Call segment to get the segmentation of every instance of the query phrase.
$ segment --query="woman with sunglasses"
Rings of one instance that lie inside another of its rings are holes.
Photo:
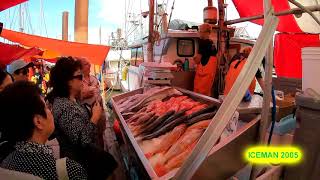
[[[98,169],[95,164],[91,164],[92,159],[92,155],[105,155],[104,153],[97,149],[95,139],[97,131],[97,124],[100,118],[102,111],[102,109],[99,103],[95,103],[91,109],[91,112],[84,106],[79,103],[80,98],[83,85],[83,77],[81,69],[81,63],[75,60],[71,57],[61,57],[52,69],[50,73],[50,86],[52,87],[52,91],[48,94],[47,98],[52,106],[52,110],[56,128],[56,137],[60,146],[60,157],[68,157],[77,161],[83,165],[87,169],[88,173],[89,179],[98,179],[91,177],[97,175],[96,171]],[[116,167],[116,163],[111,155],[108,156],[111,167],[108,172],[102,175],[100,173],[99,177],[110,175],[110,169],[112,170]],[[105,157],[94,157],[97,164],[98,164],[98,160],[104,159]]]

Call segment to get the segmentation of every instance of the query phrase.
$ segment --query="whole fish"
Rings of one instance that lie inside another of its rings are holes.
[[[157,131],[167,124],[176,119],[184,115],[187,110],[188,109],[183,109],[185,110],[180,110],[180,111],[174,114],[161,123],[158,127],[157,126],[155,130],[154,128],[154,132]]]
[[[145,127],[143,128],[142,133],[144,134],[148,134],[152,132],[153,132],[153,131],[161,122],[165,120],[169,117],[175,113],[176,112],[172,110],[168,112],[167,113],[160,117],[159,117],[155,120]]]
[[[195,123],[199,122],[203,120],[211,119],[215,116],[216,112],[215,110],[214,112],[212,112],[201,114],[197,116],[190,119],[187,119],[189,120],[185,123],[188,125],[191,125]]]
[[[182,116],[178,118],[167,124],[157,131],[156,131],[151,134],[147,135],[142,138],[143,140],[146,139],[151,139],[159,136],[166,133],[166,132],[170,131],[176,127],[178,125],[182,123],[187,120],[187,116]]]

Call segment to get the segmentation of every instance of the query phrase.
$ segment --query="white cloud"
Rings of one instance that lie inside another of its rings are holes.
[[[88,43],[91,44],[100,44],[99,30],[100,28],[98,27],[89,27],[88,32]],[[101,40],[101,44],[106,45],[108,45],[108,39],[111,34],[114,30],[113,28],[103,27],[101,27]]]
[[[138,14],[144,11],[148,11],[148,0],[100,0],[100,12],[98,13],[99,17],[103,19],[107,23],[115,27],[125,29],[125,12]],[[175,0],[174,10],[172,14],[172,19],[180,19],[193,22],[203,22],[203,10],[207,5],[207,0]],[[254,37],[257,37],[260,31],[261,27],[252,23],[247,22],[247,23],[236,24],[235,26],[240,27],[246,27],[248,32]],[[228,8],[227,19],[234,19],[239,18],[239,15],[231,0],[227,0]],[[168,0],[167,12],[170,16],[173,0]],[[214,6],[217,6],[217,1],[213,0]],[[166,0],[160,1],[157,2],[167,2]],[[116,31],[116,29],[113,29],[109,32]],[[127,25],[128,30],[130,25]],[[107,33],[110,30],[106,30]],[[95,31],[98,32],[98,30]]]

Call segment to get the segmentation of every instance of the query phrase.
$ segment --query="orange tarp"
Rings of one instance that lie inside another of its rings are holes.
[[[96,45],[87,44],[83,43],[71,42],[60,40],[27,34],[9,30],[3,29],[2,34],[1,32],[1,37],[28,47],[38,47],[44,49],[53,51],[58,53],[63,56],[67,56],[86,57],[93,64],[102,65],[109,51],[110,46]]]
[[[29,48],[29,49],[22,47],[18,45],[14,45],[2,43],[0,41],[0,63],[5,65],[9,64],[13,61],[19,59],[26,59],[32,56],[42,54],[42,52],[40,49],[36,48]]]
[[[17,5],[26,1],[28,0],[0,0],[0,11],[2,11],[11,7]]]

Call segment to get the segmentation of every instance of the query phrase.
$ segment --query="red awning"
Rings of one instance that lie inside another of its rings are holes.
[[[1,0],[0,3],[0,12],[13,6],[17,5],[26,1],[28,0]]]
[[[320,42],[319,35],[305,34],[288,34],[280,33],[275,36],[274,59],[276,71],[277,75],[281,77],[296,78],[302,78],[302,67],[301,52],[301,48],[308,47],[320,47]]]
[[[8,44],[0,43],[0,63],[5,65],[9,64],[13,61],[19,59],[23,59],[28,58],[32,56],[42,54],[42,51],[37,48],[33,48],[27,49],[17,45],[12,45]]]
[[[235,6],[239,13],[240,17],[249,17],[263,14],[263,1],[261,0],[233,0],[233,2]],[[298,25],[293,15],[287,15],[285,16],[280,16],[279,19],[280,19],[279,24],[277,28],[277,31],[284,32],[296,32],[301,33],[302,31]],[[291,9],[289,5],[289,4],[288,0],[272,0],[272,3],[274,7],[274,11],[277,12]],[[256,21],[251,21],[259,25],[263,25],[263,20],[254,20]]]
[[[83,43],[71,42],[37,36],[13,31],[5,29],[4,28],[1,34],[1,37],[28,47],[38,47],[42,49],[49,50],[59,53],[62,56],[68,56],[83,57],[87,58],[93,64],[98,65],[102,65],[107,56],[108,52],[109,52],[110,46],[96,45],[87,44]]]

